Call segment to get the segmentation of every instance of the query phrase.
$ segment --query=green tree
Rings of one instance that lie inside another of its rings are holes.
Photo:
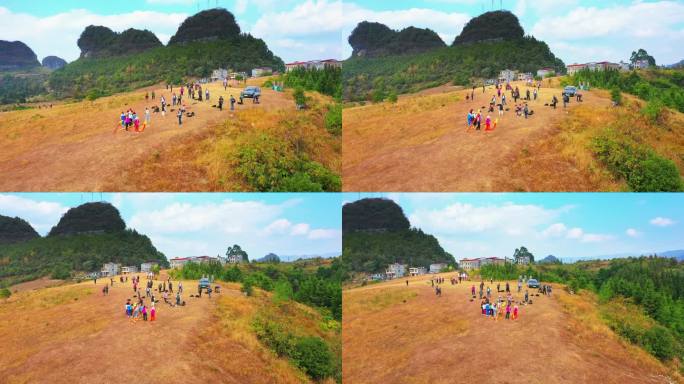
[[[241,258],[243,262],[249,262],[249,260],[247,252],[242,249],[239,245],[236,244],[232,246],[227,247],[226,256],[229,257],[237,256]]]

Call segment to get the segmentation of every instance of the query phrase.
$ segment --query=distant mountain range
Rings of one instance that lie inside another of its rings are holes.
[[[621,253],[617,254],[603,255],[580,257],[568,257],[560,258],[562,262],[567,263],[572,263],[580,261],[593,260],[606,260],[618,258],[634,257],[650,255],[656,254],[658,256],[662,257],[675,258],[680,261],[684,261],[684,250],[668,250],[670,251],[652,252],[641,252]]]
[[[665,68],[684,68],[684,60],[682,60],[677,63],[665,66],[667,67]]]
[[[326,258],[339,257],[341,254],[341,252],[328,252],[324,253],[317,254],[301,255],[291,255],[279,256],[280,260],[284,262],[288,262],[295,261],[299,259],[305,259],[322,258]]]

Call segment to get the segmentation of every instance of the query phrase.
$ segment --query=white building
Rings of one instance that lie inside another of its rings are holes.
[[[634,68],[637,69],[646,69],[650,67],[650,65],[649,61],[645,59],[640,59],[642,60],[636,60],[634,64]]]
[[[410,267],[409,270],[409,274],[410,276],[414,276],[423,275],[427,273],[426,268],[424,267]]]
[[[272,68],[268,67],[260,67],[258,68],[252,69],[252,77],[257,78],[255,77],[269,76],[273,73]]]
[[[240,255],[233,255],[225,257],[226,263],[232,264],[236,264],[244,262],[243,261],[243,257]]]
[[[440,273],[442,270],[447,268],[447,264],[445,263],[432,263],[434,264],[430,264],[429,271],[431,274]]]
[[[125,266],[121,268],[121,274],[126,274],[137,273],[138,271],[137,267],[135,266]]]
[[[526,81],[531,80],[533,79],[533,75],[531,72],[527,72],[525,73],[519,73],[517,77],[519,81]]]
[[[100,275],[105,277],[108,276],[114,276],[118,274],[119,272],[119,264],[111,263],[105,263],[102,267],[100,274]]]
[[[397,263],[396,263],[388,265],[386,271],[386,275],[387,279],[392,279],[402,277],[406,274],[406,265],[401,264]]]
[[[155,266],[159,264],[156,262],[144,262],[146,263],[142,263],[140,267],[140,271],[144,273],[148,273],[152,271],[153,266]]]
[[[628,71],[632,68],[631,67],[630,63],[625,62],[621,60],[618,64],[619,64],[621,72],[622,71]]]
[[[228,78],[229,74],[228,70],[220,68],[213,71],[212,70],[211,79],[213,81],[221,81]]]
[[[530,257],[528,256],[522,256],[524,257],[519,257],[516,261],[516,263],[522,265],[526,265],[530,264]]]
[[[544,78],[548,75],[553,74],[555,74],[555,69],[550,67],[546,67],[538,70],[537,71],[537,76]]]
[[[499,77],[499,82],[503,83],[507,83],[515,80],[518,72],[513,70],[509,70],[507,69],[501,71]]]
[[[476,258],[472,259],[461,259],[459,264],[462,269],[464,270],[468,270],[479,269],[480,265],[480,260],[479,258]]]

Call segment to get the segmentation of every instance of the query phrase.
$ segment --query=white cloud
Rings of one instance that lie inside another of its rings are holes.
[[[210,203],[204,204],[172,203],[161,209],[149,211],[142,210],[133,215],[130,221],[130,226],[144,233],[150,232],[171,234],[193,232],[216,229],[225,234],[233,234],[250,232],[266,223],[275,220],[283,211],[283,205],[271,205],[258,201],[236,201],[228,199],[219,204]]]
[[[562,7],[568,11],[562,13],[548,14],[538,9],[539,19],[528,32],[540,39],[546,41],[555,53],[566,60],[578,62],[605,60],[627,60],[632,51],[640,47],[644,48],[660,62],[667,64],[681,59],[681,50],[674,48],[684,46],[684,31],[681,24],[684,19],[684,3],[675,1],[662,1],[650,2],[634,1],[630,4],[624,5],[612,4],[600,7],[577,7],[570,9],[576,3],[568,1]],[[572,26],[571,30],[561,26]]]
[[[308,234],[308,238],[313,240],[326,239],[341,239],[342,234],[339,229],[313,229]]]
[[[500,205],[475,206],[470,204],[454,203],[442,209],[432,210],[419,209],[412,213],[409,218],[412,225],[425,230],[429,233],[472,233],[496,230],[508,235],[515,236],[534,233],[535,227],[549,222],[569,208],[565,207],[558,209],[547,209],[541,206],[533,205],[524,205],[508,203]]]
[[[628,228],[625,232],[627,236],[632,237],[638,237],[642,234],[640,232],[633,228]]]
[[[570,239],[581,239],[584,234],[584,231],[580,228],[574,227],[576,228],[572,228],[567,231],[566,237]]]
[[[235,14],[240,15],[244,13],[247,9],[249,4],[247,0],[236,0],[234,10]]]
[[[265,229],[265,233],[269,235],[272,234],[283,234],[288,232],[292,225],[290,221],[286,219],[279,219],[269,224]]]
[[[544,237],[559,237],[564,235],[567,231],[568,230],[566,226],[562,223],[555,223],[550,226],[541,232]]]
[[[675,224],[676,222],[673,220],[669,218],[661,217],[657,217],[650,220],[650,224],[657,226],[664,227],[670,226]]]
[[[38,201],[13,195],[0,194],[0,214],[5,216],[14,217],[19,217],[29,222],[34,229],[43,235],[47,233],[53,226],[57,224],[62,215],[69,209],[58,203],[43,201]]]
[[[25,43],[34,50],[40,60],[47,55],[57,55],[68,61],[74,61],[81,54],[76,42],[87,25],[102,25],[108,27],[117,32],[130,28],[143,29],[148,29],[154,32],[163,43],[167,42],[170,35],[174,33],[180,24],[188,15],[181,13],[168,13],[149,11],[133,11],[125,13],[110,15],[100,15],[84,9],[76,9],[44,17],[37,17],[29,14],[12,12],[8,8],[0,7],[0,17],[3,21],[3,26],[0,30],[0,39],[13,41],[17,40]]]
[[[296,236],[302,235],[306,235],[309,231],[310,229],[310,225],[305,223],[300,223],[292,226],[291,229],[290,234]]]

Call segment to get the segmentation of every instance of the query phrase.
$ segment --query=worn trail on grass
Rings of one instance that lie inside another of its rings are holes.
[[[469,301],[471,282],[452,286],[447,275],[442,297],[436,297],[427,277],[412,278],[407,288],[404,279],[345,291],[343,298],[343,376],[346,383],[465,383],[478,382],[535,384],[552,383],[668,383],[666,379],[657,372],[633,358],[624,346],[614,339],[602,339],[599,334],[592,340],[577,338],[572,331],[575,321],[563,311],[556,295],[568,295],[560,289],[554,290],[554,297],[533,296],[533,305],[521,306],[520,317],[517,321],[503,320],[495,321],[482,316],[479,309],[479,300]],[[493,298],[497,297],[495,281],[492,286]]]
[[[516,116],[510,91],[505,92],[509,110],[500,118],[496,109],[492,114],[487,112],[489,101],[497,91],[489,86],[484,94],[481,88],[475,89],[475,100],[464,100],[471,91],[440,87],[438,92],[427,92],[401,97],[396,104],[387,103],[350,108],[344,110],[343,167],[344,191],[496,191],[509,189],[510,167],[515,157],[530,144],[550,134],[552,129],[567,113],[561,101],[555,110],[547,106],[554,94],[561,100],[561,89],[549,87],[545,81],[536,101],[528,102],[535,114],[528,119]],[[471,109],[483,111],[482,131],[466,130],[466,114]],[[609,106],[611,101],[591,91],[584,91],[584,104]],[[484,118],[489,114],[493,120],[499,119],[497,129],[485,133]],[[559,185],[565,185],[564,190],[577,190],[585,187],[572,185],[572,180],[559,180]],[[522,82],[515,82],[512,87],[518,86],[523,98],[528,87]],[[578,104],[573,99],[568,109],[575,108]]]
[[[137,190],[135,185],[122,185],[121,176],[126,170],[141,166],[137,162],[152,155],[168,145],[180,142],[191,135],[232,118],[245,108],[282,109],[294,109],[294,104],[287,94],[262,88],[261,104],[255,105],[247,98],[244,105],[236,105],[236,112],[231,114],[229,99],[231,94],[238,100],[242,87],[224,90],[221,83],[209,84],[210,102],[192,100],[184,96],[188,112],[195,112],[195,117],[183,117],[183,125],[179,128],[176,116],[177,108],[170,105],[166,116],[162,118],[161,114],[151,113],[151,125],[141,134],[119,130],[113,133],[119,122],[120,113],[132,107],[137,113],[143,123],[145,106],[159,106],[162,94],[170,104],[172,92],[158,86],[103,98],[92,102],[86,101],[69,104],[57,104],[51,109],[35,109],[0,113],[0,176],[0,191],[72,191],[77,190],[100,191],[106,188],[120,190]],[[223,113],[212,106],[217,104],[219,96],[223,96],[225,100]],[[144,94],[155,90],[156,100],[145,100]],[[173,88],[178,95],[179,88]]]

